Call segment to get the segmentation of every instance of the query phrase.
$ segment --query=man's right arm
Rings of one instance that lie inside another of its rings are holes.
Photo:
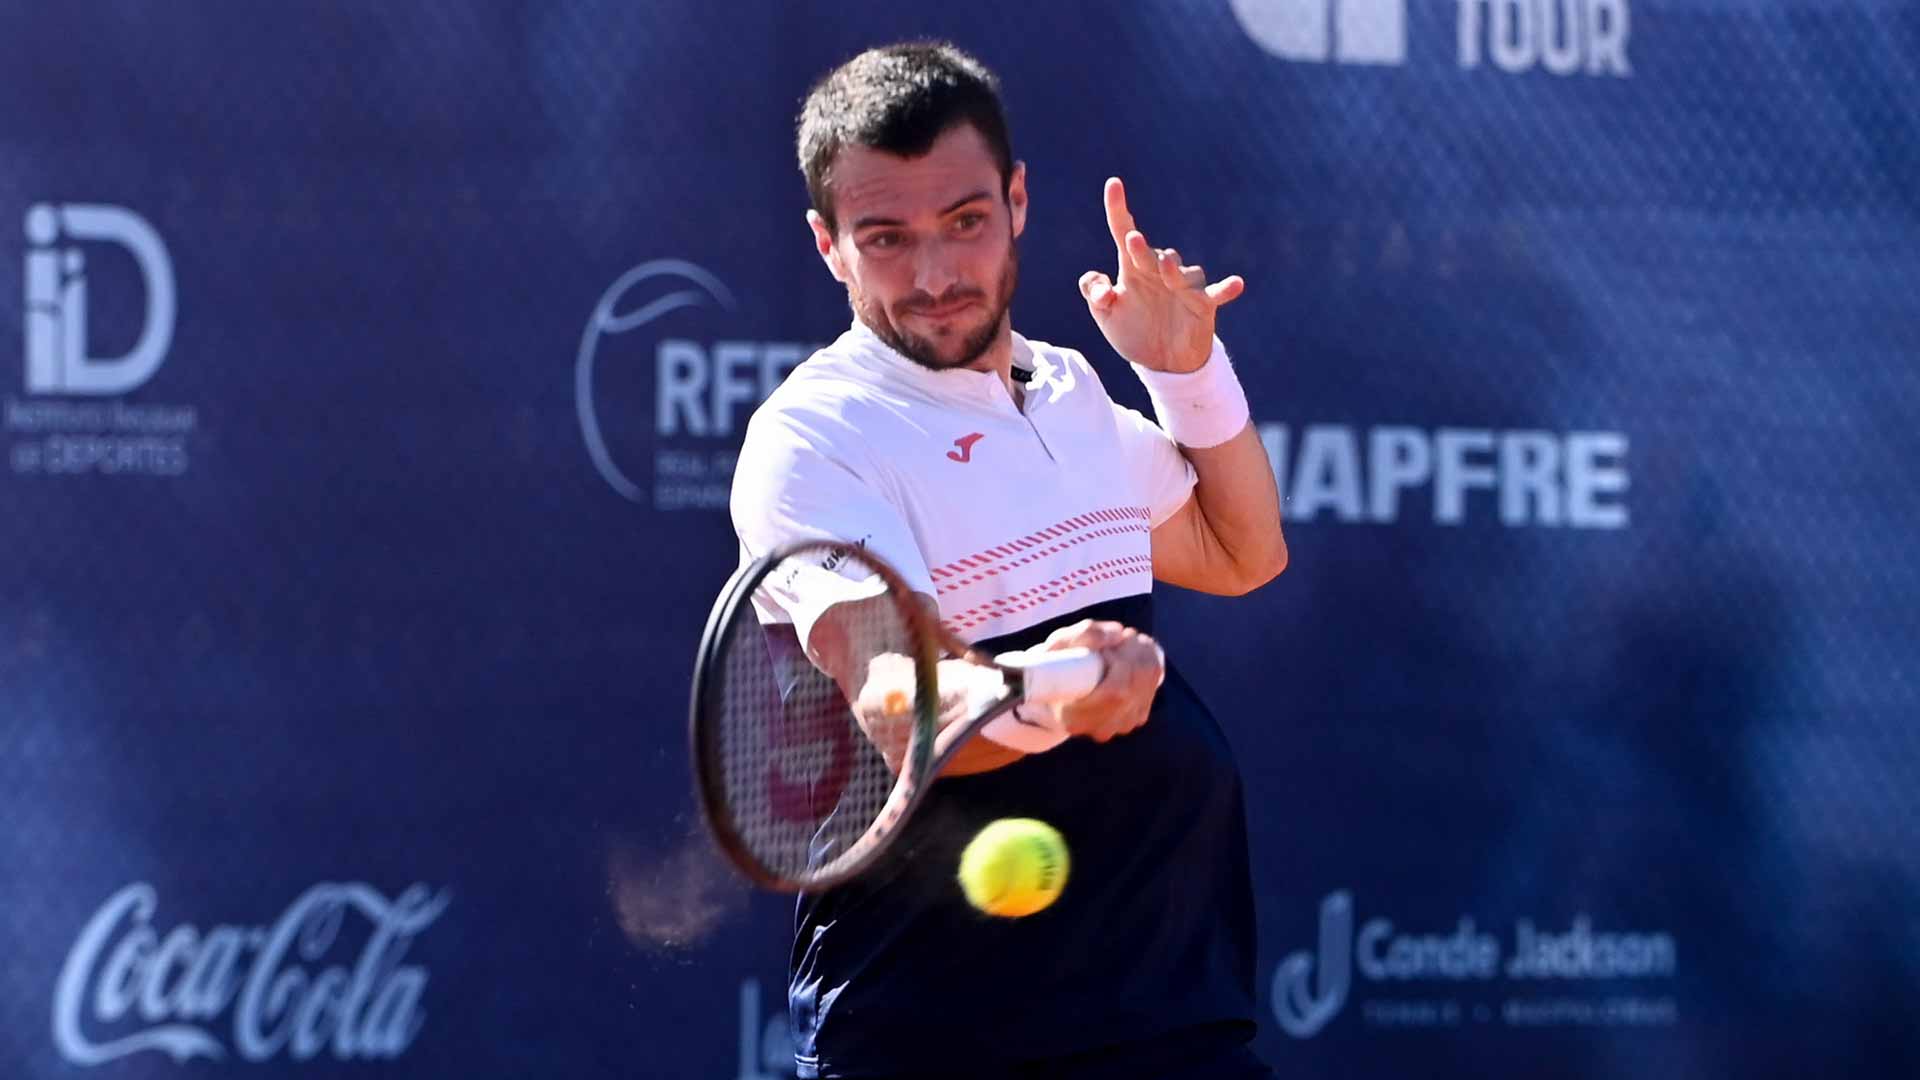
[[[912,716],[891,713],[887,705],[891,693],[913,694],[914,688],[912,645],[890,595],[883,595],[833,604],[815,618],[805,646],[809,659],[839,685],[863,731],[897,774],[905,757]],[[941,692],[937,723],[940,730],[965,718],[968,699],[964,689],[976,666],[962,659],[941,660],[937,679]],[[940,774],[944,776],[966,775],[997,769],[1026,755],[985,738],[974,738],[963,745]],[[932,597],[917,593],[914,598],[937,620],[937,606]]]
[[[832,457],[821,442],[835,431],[831,418],[811,415],[807,419],[763,409],[750,423],[736,468],[731,508],[736,532],[746,552],[756,557],[798,540],[827,539],[859,545],[900,572],[933,619],[939,619],[931,581],[910,528],[897,507],[872,486],[859,462]],[[779,598],[800,635],[808,659],[838,684],[869,738],[896,771],[904,757],[908,726],[884,715],[887,689],[913,690],[912,665],[903,622],[886,594],[860,597],[795,596]],[[973,739],[959,751],[942,774],[961,775],[997,768],[1024,755],[983,739]],[[964,695],[955,692],[942,704],[941,719],[949,724],[962,716]],[[942,684],[959,687],[964,674],[956,670]],[[858,592],[858,582],[846,581],[848,593]],[[821,578],[815,585],[835,587],[836,582]]]

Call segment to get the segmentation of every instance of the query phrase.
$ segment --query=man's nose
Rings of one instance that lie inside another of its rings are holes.
[[[915,255],[915,288],[937,300],[958,280],[950,262],[950,253],[942,242],[934,240],[918,245]]]

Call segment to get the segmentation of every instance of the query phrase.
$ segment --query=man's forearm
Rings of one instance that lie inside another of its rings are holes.
[[[1201,449],[1181,446],[1181,453],[1193,467],[1197,476],[1193,499],[1218,550],[1218,555],[1231,569],[1236,591],[1246,592],[1276,577],[1286,567],[1287,559],[1276,480],[1255,427],[1250,421],[1236,436],[1217,446]]]
[[[884,595],[830,607],[816,620],[810,639],[810,659],[837,683],[866,735],[897,775],[903,764],[910,721],[903,717],[898,723],[890,722],[879,704],[891,690],[913,686],[913,656],[919,651],[905,635],[905,625],[891,609],[892,597]],[[941,771],[942,776],[968,775],[997,769],[1026,755],[981,737],[965,743]],[[962,719],[965,696],[950,688],[942,694],[941,726]],[[937,602],[931,597],[915,593],[915,599],[932,617],[938,618]],[[957,660],[942,664],[948,677],[964,676],[967,667]],[[885,672],[874,661],[886,657]]]

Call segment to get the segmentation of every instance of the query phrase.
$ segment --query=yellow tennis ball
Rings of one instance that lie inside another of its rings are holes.
[[[995,820],[980,831],[966,847],[960,860],[959,881],[970,904],[989,914],[1006,917],[1020,917],[1035,914],[1055,902],[1066,884],[1069,868],[1069,851],[1060,833],[1047,823],[1026,817]]]

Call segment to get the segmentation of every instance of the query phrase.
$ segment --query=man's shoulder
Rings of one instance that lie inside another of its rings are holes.
[[[864,360],[848,334],[820,348],[794,368],[755,411],[747,426],[748,441],[774,437],[779,433],[806,438],[809,442],[836,441],[839,436],[856,436],[886,404],[872,365]]]
[[[1056,364],[1067,362],[1091,367],[1084,354],[1078,349],[1044,340],[1030,337],[1016,333],[1016,364],[1021,358],[1022,345],[1030,355],[1028,359],[1036,362],[1043,359],[1050,363]]]
[[[817,349],[791,371],[767,400],[801,404],[821,395],[831,395],[858,389],[873,382],[870,366],[862,362],[858,341],[853,334],[847,333]]]

